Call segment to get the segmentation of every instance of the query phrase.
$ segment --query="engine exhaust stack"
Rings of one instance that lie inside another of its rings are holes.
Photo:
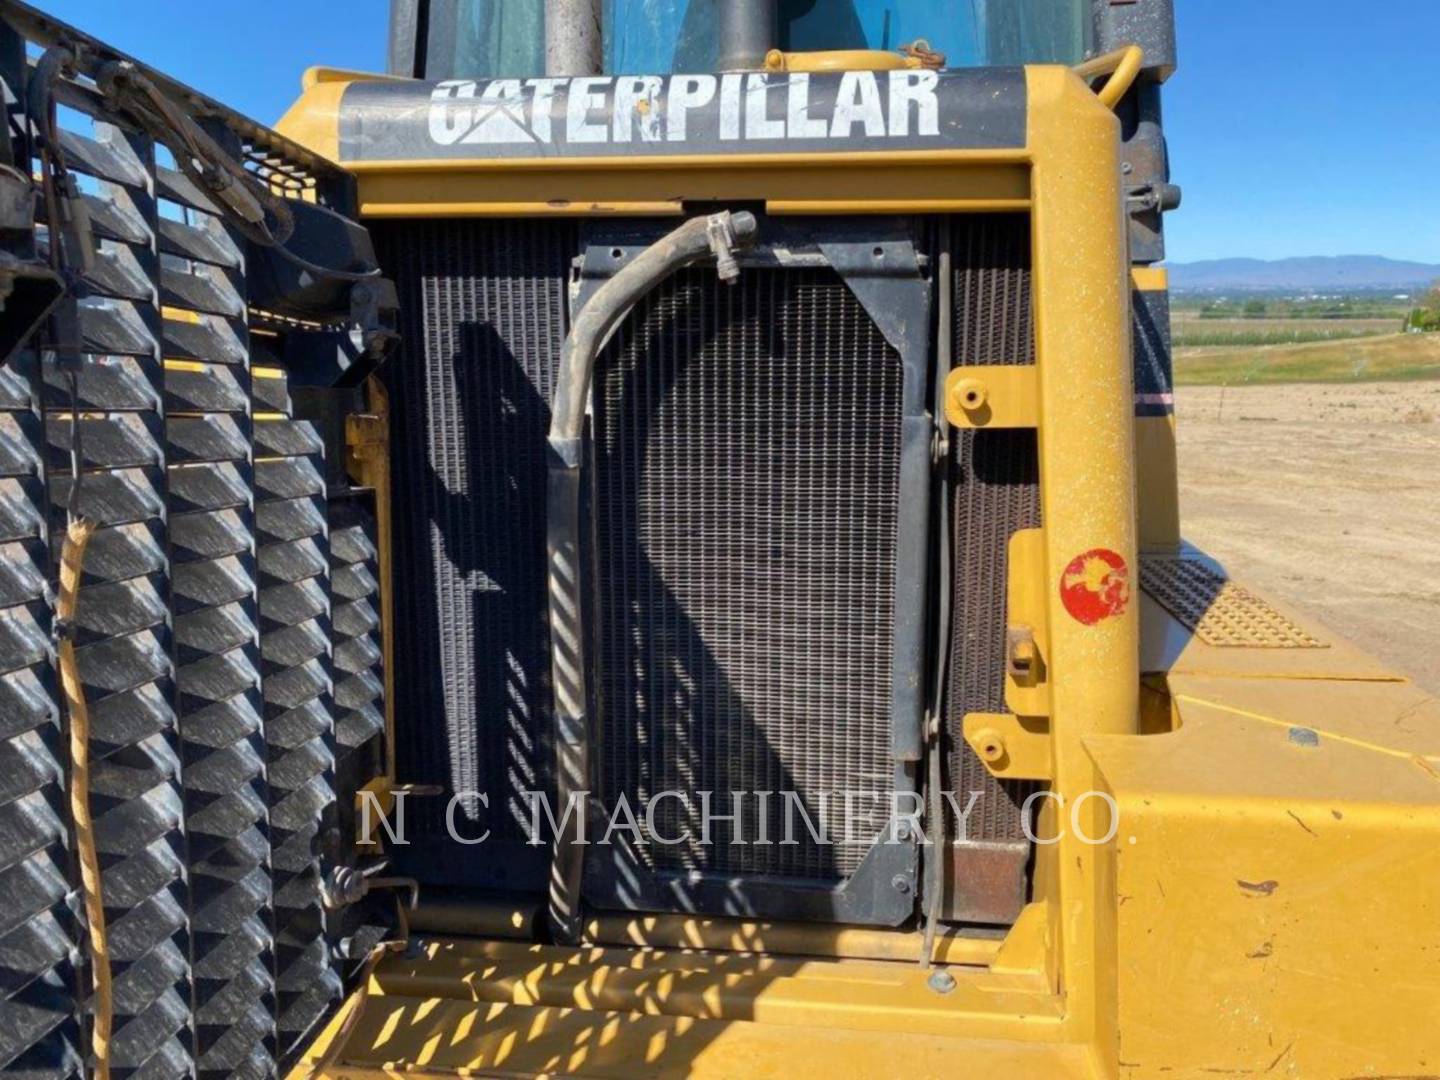
[[[762,68],[766,54],[777,45],[777,0],[722,0],[719,6],[719,32],[720,50],[718,67],[722,71],[755,70]]]
[[[546,75],[554,77],[598,75],[603,71],[603,45],[601,0],[545,0],[545,59]]]

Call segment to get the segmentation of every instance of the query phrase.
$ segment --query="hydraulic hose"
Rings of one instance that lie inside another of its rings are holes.
[[[944,705],[952,633],[951,624],[953,558],[950,522],[949,440],[959,437],[951,430],[945,410],[944,387],[953,363],[953,324],[954,312],[952,254],[942,249],[939,259],[939,288],[934,411],[937,434],[935,501],[940,523],[935,562],[937,582],[934,627],[939,644],[927,712],[927,816],[930,828],[930,844],[925,863],[925,916],[921,964],[927,968],[934,965],[940,910],[944,900],[944,873],[949,857],[943,797]]]
[[[563,345],[549,436],[550,459],[547,486],[549,615],[554,693],[554,735],[559,822],[552,851],[548,915],[556,941],[578,943],[581,930],[579,893],[583,858],[583,835],[589,767],[589,744],[585,671],[580,513],[585,413],[597,356],[615,328],[635,304],[676,271],[714,253],[721,280],[732,281],[739,273],[732,252],[752,244],[759,227],[753,214],[724,212],[689,220],[642,252],[598,289],[578,314]]]
[[[70,759],[69,800],[81,873],[94,994],[92,1043],[94,1076],[100,1080],[108,1080],[113,1018],[112,984],[98,854],[90,803],[89,716],[73,640],[73,622],[76,612],[86,550],[95,530],[95,522],[83,517],[71,517],[62,549],[57,603],[59,672],[68,716]]]
[[[92,1071],[96,1080],[109,1080],[113,1017],[113,990],[98,850],[90,801],[90,718],[74,642],[76,617],[85,555],[98,523],[83,514],[82,495],[85,479],[78,364],[72,324],[61,333],[62,321],[53,311],[49,319],[49,340],[62,346],[55,351],[69,391],[71,481],[67,501],[67,526],[60,556],[59,585],[54,614],[57,663],[67,720],[70,763],[68,795],[81,877],[93,995],[91,1043]],[[28,87],[29,106],[38,134],[42,192],[51,229],[48,258],[69,289],[90,268],[95,240],[78,189],[67,169],[60,149],[54,85],[62,76],[73,73],[77,58],[71,49],[57,45],[47,49],[37,62]]]

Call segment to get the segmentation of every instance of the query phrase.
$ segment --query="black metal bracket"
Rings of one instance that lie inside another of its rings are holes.
[[[582,891],[587,903],[604,910],[677,911],[731,917],[897,926],[914,915],[919,878],[919,839],[905,822],[889,821],[853,873],[841,882],[761,875],[741,878],[728,874],[657,872],[647,869],[627,833],[618,830],[606,847],[592,847],[586,859]],[[591,837],[603,837],[607,825],[603,809],[592,802],[589,829]]]

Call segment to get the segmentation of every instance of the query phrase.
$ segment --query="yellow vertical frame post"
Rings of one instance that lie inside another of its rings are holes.
[[[1047,816],[1063,834],[1046,854],[1052,939],[1060,945],[1060,986],[1066,997],[1068,1037],[1093,1046],[1099,1071],[1108,1076],[1118,1071],[1115,1031],[1115,924],[1103,848],[1085,843],[1071,826],[1076,823],[1089,837],[1102,838],[1111,826],[1107,803],[1083,796],[1099,787],[1096,770],[1082,743],[1089,735],[1134,733],[1138,728],[1139,642],[1130,284],[1116,117],[1070,69],[1037,66],[1027,70],[1029,147],[1032,159],[1033,245],[1040,412],[1039,439],[1050,653],[1054,790],[1065,802]]]
[[[394,656],[392,537],[389,437],[389,398],[378,377],[371,376],[366,383],[367,413],[348,415],[346,436],[349,455],[349,470],[355,482],[374,491],[376,520],[377,574],[379,580],[386,756],[385,789],[380,802],[387,812],[396,777],[395,760],[396,742],[394,704]]]

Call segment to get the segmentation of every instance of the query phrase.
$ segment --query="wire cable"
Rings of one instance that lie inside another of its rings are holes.
[[[272,251],[314,276],[353,282],[369,280],[381,276],[379,266],[360,271],[323,266],[306,259],[286,246],[295,231],[295,217],[287,201],[223,149],[200,125],[132,64],[116,60],[102,65],[95,75],[98,87],[145,131],[170,149],[181,172],[212,198],[218,208],[247,239]]]
[[[66,504],[67,526],[60,557],[59,589],[55,609],[55,631],[60,681],[65,704],[70,750],[69,799],[86,916],[86,941],[93,987],[91,1049],[96,1080],[110,1080],[110,1045],[113,1033],[113,989],[98,851],[90,802],[90,719],[74,642],[76,616],[86,553],[97,524],[84,515],[81,502],[85,478],[78,364],[79,342],[62,341],[57,329],[60,321],[52,315],[48,325],[57,363],[65,367],[69,393],[71,482]],[[42,189],[50,230],[48,244],[50,264],[60,274],[68,292],[74,292],[88,262],[88,252],[68,250],[61,222],[71,222],[77,200],[60,150],[54,83],[74,69],[75,53],[62,45],[48,49],[37,62],[28,90],[31,114],[37,125]],[[90,243],[88,220],[75,236],[76,243]],[[70,262],[77,255],[82,262],[79,275]]]

